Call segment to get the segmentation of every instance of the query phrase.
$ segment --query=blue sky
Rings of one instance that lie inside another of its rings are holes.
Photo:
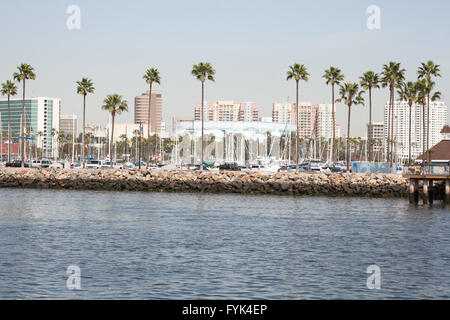
[[[129,101],[130,112],[119,117],[117,122],[133,121],[134,97],[148,89],[141,77],[147,67],[154,66],[160,70],[162,82],[158,88],[164,91],[163,116],[170,126],[172,116],[193,116],[193,105],[200,100],[200,85],[190,74],[192,65],[201,61],[210,61],[217,71],[216,82],[207,84],[206,93],[207,100],[257,101],[262,115],[270,116],[272,102],[296,99],[294,83],[286,81],[287,66],[295,62],[306,64],[311,75],[310,81],[300,87],[300,100],[316,103],[330,103],[331,93],[322,78],[323,71],[331,65],[341,67],[348,81],[355,82],[363,72],[370,70],[380,71],[383,64],[392,60],[401,62],[407,70],[407,78],[414,81],[419,63],[430,59],[441,65],[442,78],[438,80],[438,89],[442,92],[444,101],[448,102],[450,64],[448,35],[450,30],[450,2],[442,0],[414,1],[398,0],[394,1],[362,0],[321,1],[255,0],[131,1],[99,0],[93,1],[30,0],[2,2],[2,17],[0,21],[0,82],[10,79],[18,64],[25,62],[35,66],[37,79],[29,84],[29,95],[58,97],[63,100],[62,112],[66,114],[74,112],[81,117],[82,98],[75,93],[75,82],[83,77],[94,79],[96,94],[88,98],[87,122],[104,124],[107,120],[107,113],[99,109],[106,94],[119,93]],[[352,113],[352,135],[364,135],[365,124],[368,120],[368,108],[357,106]],[[67,30],[67,7],[72,4],[81,7],[81,30]],[[366,26],[368,15],[365,11],[370,4],[381,8],[381,30],[369,30]],[[386,88],[374,92],[374,121],[381,121],[383,106],[389,95]],[[337,122],[346,127],[347,108],[338,104]]]

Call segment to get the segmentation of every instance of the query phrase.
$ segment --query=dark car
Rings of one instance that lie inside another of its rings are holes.
[[[240,166],[236,163],[226,163],[221,165],[220,164],[219,170],[238,171],[242,171],[241,170]]]
[[[20,160],[13,160],[12,162],[8,163],[6,163],[5,167],[22,167],[22,161]],[[25,163],[24,166],[24,167],[28,168],[30,167],[29,163]]]

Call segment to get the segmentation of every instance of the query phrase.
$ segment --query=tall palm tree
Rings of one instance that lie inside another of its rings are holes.
[[[38,145],[37,147],[41,149],[40,156],[41,158],[42,156],[42,152],[43,154],[42,149],[43,149],[42,144],[42,138],[44,135],[45,134],[41,131],[38,131],[37,133],[38,141]]]
[[[58,134],[57,130],[54,128],[51,129],[52,143],[52,156],[55,158],[55,145],[56,145],[54,137]],[[57,161],[56,160],[56,159],[53,160]]]
[[[429,131],[430,121],[429,117],[430,101],[432,93],[432,89],[433,89],[435,84],[432,80],[433,77],[441,77],[440,70],[440,66],[433,63],[433,61],[427,61],[427,63],[422,63],[418,70],[418,79],[425,79],[427,83],[427,117],[427,125],[426,140],[427,158],[428,164],[430,161],[430,154],[429,149],[430,151],[429,140]],[[440,93],[437,94],[440,96]]]
[[[401,68],[401,64],[396,62],[391,62],[383,65],[382,78],[381,80],[383,88],[389,87],[390,93],[390,97],[388,117],[388,135],[387,139],[388,145],[388,152],[387,159],[390,163],[392,169],[393,155],[393,145],[394,137],[393,128],[394,112],[395,92],[395,88],[398,88],[400,83],[404,80],[406,70]]]
[[[296,156],[296,172],[300,171],[299,170],[299,149],[300,151],[299,144],[300,139],[299,120],[299,82],[302,81],[308,82],[309,78],[309,74],[306,67],[302,64],[295,63],[289,67],[287,74],[287,81],[294,79],[296,82],[296,122],[297,128],[296,151],[297,149]]]
[[[335,109],[335,85],[339,85],[344,79],[344,75],[342,74],[340,69],[332,66],[327,70],[325,70],[323,77],[326,81],[326,84],[329,85],[331,84],[332,90],[332,163],[334,164],[336,161],[335,133],[336,123],[335,114],[336,116]]]
[[[95,92],[94,84],[93,84],[92,80],[91,80],[87,78],[83,78],[81,79],[83,80],[75,82],[77,83],[77,94],[83,95],[83,113],[82,144],[82,149],[81,156],[83,159],[83,167],[85,167],[85,125],[86,103],[86,96],[91,93]]]
[[[365,91],[360,91],[357,83],[345,83],[340,86],[339,94],[340,98],[336,101],[343,103],[348,106],[348,116],[347,139],[347,172],[349,172],[351,159],[350,158],[350,131],[351,109],[353,105],[364,105],[364,99],[362,95]]]
[[[378,74],[372,71],[369,71],[365,73],[360,77],[360,84],[363,89],[368,90],[369,102],[369,129],[371,132],[372,128],[372,89],[376,89],[380,88],[380,79]],[[369,162],[373,160],[372,157],[373,150],[372,149],[372,145],[370,139],[368,140],[369,144],[368,146],[369,152]]]
[[[412,127],[411,129],[412,119],[412,106],[418,101],[417,90],[418,88],[416,83],[409,81],[410,82],[402,83],[398,91],[399,99],[403,101],[407,101],[409,106],[409,127],[408,150],[408,155],[409,153],[408,161],[408,165],[412,165],[411,148],[411,135]]]
[[[425,138],[426,140],[425,134],[426,122],[425,111],[427,92],[427,84],[426,79],[419,79],[416,84],[417,96],[417,100],[418,104],[422,105],[422,122],[423,120],[422,126],[423,130],[422,143],[422,161],[423,165],[425,163],[426,145]]]
[[[205,62],[207,63],[201,62],[198,64],[193,66],[191,73],[197,80],[201,81],[202,86],[201,109],[201,119],[202,123],[201,136],[201,164],[200,169],[203,170],[204,168],[204,124],[204,90],[205,80],[209,80],[214,82],[215,80],[214,76],[216,72],[209,62]]]
[[[12,161],[11,160],[11,129],[10,108],[10,97],[13,96],[17,95],[17,88],[13,81],[7,80],[7,82],[2,84],[1,94],[3,95],[7,95],[8,97],[8,129],[7,133],[8,139],[8,162]]]
[[[34,72],[34,68],[28,64],[23,63],[17,67],[18,72],[14,72],[13,76],[14,80],[18,81],[23,83],[23,93],[22,110],[21,133],[21,151],[22,169],[25,164],[25,121],[26,120],[25,115],[25,107],[26,85],[26,80],[35,80],[36,76]]]
[[[151,105],[152,91],[152,87],[153,83],[155,83],[160,84],[161,78],[158,69],[154,68],[149,68],[151,69],[146,70],[146,72],[143,77],[143,78],[149,86],[149,95],[148,116],[148,130],[147,141],[148,155],[147,168],[148,168],[150,161],[150,152],[151,148],[150,144],[151,124]]]
[[[126,100],[123,100],[123,97],[117,94],[111,94],[106,97],[101,108],[106,111],[110,112],[112,120],[112,127],[110,145],[110,165],[113,169],[113,161],[112,156],[113,152],[114,127],[115,116],[127,111],[128,111],[128,104]]]

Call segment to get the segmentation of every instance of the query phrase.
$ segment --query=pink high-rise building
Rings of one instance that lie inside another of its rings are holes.
[[[258,108],[257,103],[251,102],[236,103],[233,101],[218,101],[214,103],[205,101],[204,105],[203,116],[201,111],[201,102],[197,103],[195,107],[195,120],[200,120],[204,117],[205,120],[214,121],[258,121]]]

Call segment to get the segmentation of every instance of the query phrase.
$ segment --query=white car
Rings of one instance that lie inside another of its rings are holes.
[[[105,161],[101,166],[102,169],[106,169],[111,168],[111,162],[109,161]],[[115,162],[113,162],[113,168],[116,169],[123,169],[123,165],[119,164],[118,164]]]
[[[46,160],[44,159],[42,160],[33,160],[31,164],[31,167],[34,168],[49,168],[52,163],[50,160]]]
[[[85,168],[89,168],[92,169],[92,168],[96,169],[100,169],[102,166],[103,165],[103,161],[101,160],[88,160],[86,163]]]
[[[128,169],[134,169],[136,168],[134,164],[130,162],[128,162],[124,164],[123,167],[123,168]]]
[[[63,169],[65,167],[63,163],[57,162],[52,163],[49,167],[50,168],[56,168]]]
[[[252,165],[250,169],[250,171],[256,171],[263,172],[267,170],[265,166],[263,165]]]

